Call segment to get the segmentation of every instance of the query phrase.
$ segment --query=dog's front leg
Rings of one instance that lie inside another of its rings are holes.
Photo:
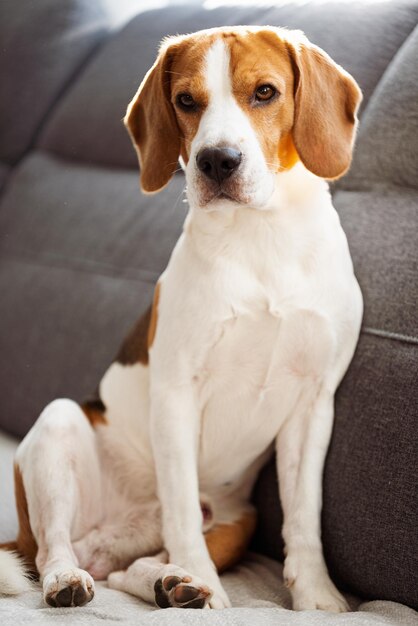
[[[222,587],[207,548],[202,531],[202,514],[200,506],[197,464],[200,421],[193,388],[191,383],[165,386],[160,384],[151,386],[151,436],[155,460],[159,497],[162,509],[163,534],[164,542],[171,562],[203,580],[214,593],[210,603],[211,608],[224,608],[230,605],[228,598]]]
[[[323,388],[313,403],[302,403],[291,417],[281,428],[276,440],[277,464],[279,477],[280,495],[284,518],[283,531],[286,557],[284,568],[285,584],[290,588],[294,609],[301,610],[322,609],[337,612],[349,610],[348,605],[329,577],[323,554],[321,538],[322,479],[324,462],[331,434],[334,414],[333,406],[334,400],[332,393]]]

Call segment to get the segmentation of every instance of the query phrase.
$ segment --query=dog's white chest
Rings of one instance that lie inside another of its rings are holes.
[[[332,355],[333,346],[326,320],[315,312],[303,309],[272,314],[268,309],[234,317],[222,324],[219,338],[208,354],[203,367],[195,379],[201,418],[201,431],[199,457],[200,473],[208,488],[227,482],[240,481],[246,471],[266,450],[273,441],[281,425],[292,412],[309,402],[318,387],[320,379]]]

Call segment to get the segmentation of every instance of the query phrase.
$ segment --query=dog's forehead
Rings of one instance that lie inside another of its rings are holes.
[[[178,47],[171,69],[171,79],[178,89],[190,85],[190,81],[201,82],[202,88],[207,80],[207,73],[211,70],[218,70],[218,76],[222,76],[222,70],[227,69],[232,82],[239,90],[239,84],[245,81],[257,82],[258,79],[266,79],[270,75],[277,78],[281,76],[285,79],[292,74],[292,68],[286,46],[287,32],[267,28],[235,27],[229,29],[225,28],[213,29],[198,32],[183,39]]]

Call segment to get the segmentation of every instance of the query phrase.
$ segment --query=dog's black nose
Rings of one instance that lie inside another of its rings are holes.
[[[221,184],[227,178],[239,167],[242,159],[242,153],[233,148],[223,147],[211,147],[200,150],[196,158],[198,169],[209,178]]]

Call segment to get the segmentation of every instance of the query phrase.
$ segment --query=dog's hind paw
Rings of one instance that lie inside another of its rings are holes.
[[[154,587],[156,604],[161,608],[175,607],[180,608],[204,608],[209,602],[213,594],[211,590],[198,579],[184,572],[179,568],[175,568],[179,570],[172,574],[168,574],[158,579],[155,583]]]

